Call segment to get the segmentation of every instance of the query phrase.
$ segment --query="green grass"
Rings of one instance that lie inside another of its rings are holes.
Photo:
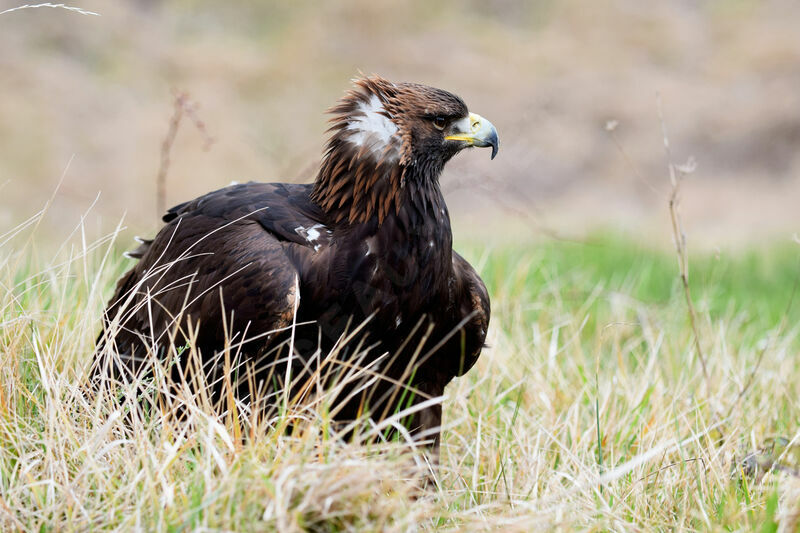
[[[105,245],[87,253],[79,238],[54,255],[28,244],[0,248],[0,523],[3,529],[46,530],[133,529],[177,531],[186,529],[343,531],[428,529],[433,530],[681,530],[760,531],[796,530],[800,511],[800,447],[798,337],[800,302],[789,305],[799,271],[800,247],[778,245],[749,251],[691,256],[690,282],[698,315],[698,328],[711,379],[704,381],[694,346],[674,255],[605,234],[582,244],[550,241],[515,247],[459,246],[483,275],[492,297],[493,313],[488,346],[475,369],[447,389],[441,466],[433,484],[423,489],[424,458],[397,442],[363,444],[337,441],[324,408],[314,413],[288,410],[253,424],[215,418],[201,400],[181,397],[191,417],[190,429],[166,415],[126,420],[124,413],[134,399],[121,390],[122,402],[90,398],[82,387],[104,301],[126,263]]]
[[[675,254],[645,247],[632,241],[609,235],[599,235],[582,242],[549,242],[528,245],[521,249],[507,247],[492,249],[466,246],[466,253],[472,261],[487,260],[481,275],[493,295],[503,291],[520,291],[529,297],[546,293],[550,282],[556,280],[565,287],[560,296],[567,306],[577,302],[576,311],[596,289],[607,293],[622,293],[647,306],[667,307],[685,305]],[[800,277],[800,249],[796,244],[789,243],[764,249],[741,251],[724,254],[704,254],[690,258],[690,280],[695,305],[712,320],[728,319],[737,316],[756,331],[762,331],[775,327],[785,315],[790,324],[800,323],[800,302],[794,303],[791,296]],[[594,309],[591,319],[601,318],[608,308],[602,306],[603,300]]]

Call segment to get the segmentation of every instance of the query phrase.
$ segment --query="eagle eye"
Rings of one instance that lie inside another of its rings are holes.
[[[446,120],[444,117],[440,116],[436,116],[432,121],[435,128],[439,130],[443,130],[446,124]]]

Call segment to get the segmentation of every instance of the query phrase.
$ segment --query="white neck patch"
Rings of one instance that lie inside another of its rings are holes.
[[[378,96],[373,94],[368,102],[359,104],[358,109],[361,113],[348,123],[347,130],[353,132],[347,137],[348,141],[358,146],[368,145],[374,154],[379,156],[384,154],[387,146],[391,144],[398,131],[397,126],[384,114],[385,110],[383,105]]]

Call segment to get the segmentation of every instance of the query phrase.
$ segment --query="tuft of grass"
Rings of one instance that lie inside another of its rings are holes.
[[[249,424],[215,414],[199,397],[180,397],[188,415],[181,419],[154,408],[146,416],[133,409],[137,387],[116,389],[117,397],[88,395],[85,384],[102,310],[116,278],[130,264],[115,252],[115,234],[91,242],[80,228],[56,250],[38,244],[30,224],[0,250],[0,529],[173,530],[181,529],[314,531],[498,530],[769,530],[796,528],[800,514],[798,391],[798,305],[788,305],[798,272],[798,248],[781,246],[739,254],[694,258],[691,282],[698,315],[697,328],[712,380],[704,383],[673,257],[613,236],[596,236],[584,244],[549,242],[489,250],[475,243],[463,247],[486,281],[494,304],[489,344],[474,370],[448,387],[440,468],[427,483],[423,456],[402,442],[337,438],[323,398],[318,409],[286,408]]]

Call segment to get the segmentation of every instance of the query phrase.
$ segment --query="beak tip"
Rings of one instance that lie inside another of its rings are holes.
[[[492,131],[487,140],[487,144],[492,148],[491,156],[491,160],[493,160],[497,154],[499,150],[499,138],[497,134],[496,130],[492,125]]]

